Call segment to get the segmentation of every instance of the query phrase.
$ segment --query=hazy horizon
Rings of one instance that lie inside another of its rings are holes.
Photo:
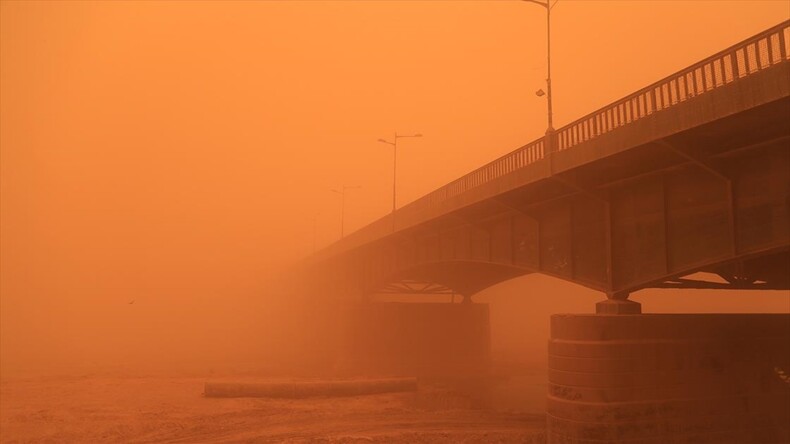
[[[398,156],[398,206],[402,206],[481,165],[543,135],[546,128],[546,102],[534,92],[546,86],[545,10],[525,2],[0,2],[0,227],[0,359],[3,376],[21,371],[62,372],[65,367],[97,368],[161,366],[202,372],[227,362],[262,362],[288,346],[288,337],[268,337],[292,310],[268,278],[313,251],[313,218],[317,216],[316,247],[323,248],[340,237],[340,198],[330,189],[353,184],[346,197],[345,231],[349,233],[389,213],[392,202],[392,151],[376,139],[420,132],[423,138],[401,140]],[[787,1],[643,2],[561,0],[552,11],[552,72],[555,126],[559,127],[790,17]],[[474,299],[492,304],[492,337],[495,350],[543,361],[550,312],[589,312],[604,295],[544,276],[527,276],[486,289]],[[646,291],[634,295],[647,312],[790,312],[788,292]]]

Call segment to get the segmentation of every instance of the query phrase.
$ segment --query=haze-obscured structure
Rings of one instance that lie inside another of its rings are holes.
[[[545,18],[541,9],[517,2],[25,3],[3,3],[0,11],[0,121],[2,232],[0,347],[3,374],[149,369],[202,372],[232,362],[258,362],[285,352],[293,342],[273,328],[295,311],[273,291],[267,278],[313,250],[313,218],[317,216],[317,247],[336,241],[340,232],[340,198],[329,190],[345,184],[363,186],[347,195],[345,229],[350,232],[388,213],[391,203],[391,150],[375,141],[399,131],[424,133],[424,138],[404,141],[399,152],[398,205],[405,204],[472,169],[541,135],[545,129],[545,102],[533,93],[545,83]],[[587,2],[562,0],[553,11],[552,34],[555,123],[561,125],[790,16],[786,2]],[[590,310],[598,294],[541,275],[507,282],[485,291],[477,300],[491,301],[493,348],[542,361],[548,313]],[[741,312],[790,311],[789,295],[654,291],[637,297],[652,312],[734,311]]]

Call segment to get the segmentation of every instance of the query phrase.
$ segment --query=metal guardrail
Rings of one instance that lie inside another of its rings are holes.
[[[769,67],[787,60],[790,43],[790,22],[785,22],[712,56],[601,109],[570,123],[558,131],[558,149],[564,150],[659,111],[663,110]]]
[[[630,95],[591,113],[557,130],[554,134],[557,150],[565,150],[607,133],[615,129],[663,110],[779,63],[786,62],[790,57],[788,50],[790,46],[790,20],[775,26],[665,78]],[[546,137],[542,137],[477,169],[422,197],[407,206],[431,207],[443,201],[544,158],[547,152]]]

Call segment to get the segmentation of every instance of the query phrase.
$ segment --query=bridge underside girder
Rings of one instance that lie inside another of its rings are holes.
[[[443,285],[429,281],[407,280],[399,280],[401,281],[387,283],[376,292],[382,294],[404,294],[435,295],[448,294],[452,295],[456,293],[454,290]]]
[[[784,250],[772,254],[768,254],[750,258],[744,258],[739,260],[700,270],[719,277],[720,281],[714,281],[679,277],[650,285],[654,288],[722,289],[727,290],[785,290],[790,289],[790,251]]]
[[[529,270],[497,263],[491,263],[471,261],[442,261],[440,262],[424,263],[409,269],[399,271],[395,278],[385,278],[385,282],[397,282],[402,279],[413,280],[420,282],[430,283],[434,286],[427,286],[428,292],[412,286],[413,294],[431,294],[431,290],[438,288],[446,289],[444,294],[455,293],[469,298],[480,291],[497,283],[528,274]],[[374,291],[378,293],[399,289],[388,283],[379,289]]]

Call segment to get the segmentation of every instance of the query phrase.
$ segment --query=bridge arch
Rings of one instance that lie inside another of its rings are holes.
[[[444,287],[465,298],[469,298],[490,287],[509,280],[535,273],[553,275],[526,267],[495,262],[476,260],[443,260],[418,263],[381,276],[368,283],[364,291],[368,294],[374,294],[394,283],[408,281],[424,283]],[[603,289],[559,276],[552,276],[557,278],[600,291]]]

